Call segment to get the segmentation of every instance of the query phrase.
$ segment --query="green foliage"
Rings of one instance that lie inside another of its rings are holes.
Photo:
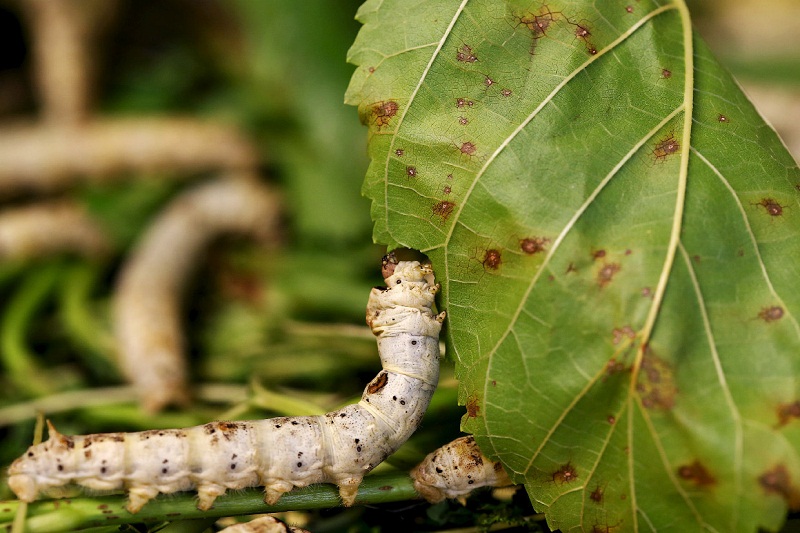
[[[536,509],[546,513],[551,528],[608,531],[651,529],[743,531],[779,528],[788,507],[800,507],[800,447],[798,384],[800,337],[797,259],[800,255],[798,168],[779,140],[693,31],[683,2],[498,1],[385,0],[365,2],[357,16],[364,26],[348,56],[358,67],[346,96],[370,128],[370,166],[363,190],[371,198],[376,241],[419,249],[431,256],[443,285],[443,307],[449,311],[448,351],[456,361],[461,402],[471,406],[462,423],[488,454],[500,458],[518,481],[524,482]]]

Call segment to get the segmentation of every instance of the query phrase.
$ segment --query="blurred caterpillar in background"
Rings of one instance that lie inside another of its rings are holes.
[[[309,533],[307,530],[295,527],[289,526],[277,519],[271,516],[263,516],[247,522],[233,525],[223,529],[218,533]]]
[[[125,375],[134,386],[145,410],[155,412],[170,404],[186,404],[189,398],[187,365],[182,328],[181,305],[183,291],[201,254],[213,240],[223,234],[244,234],[265,242],[277,233],[280,200],[277,194],[248,173],[230,173],[226,177],[197,186],[178,196],[148,229],[120,274],[114,296],[114,327],[120,364]]]
[[[436,503],[446,498],[457,499],[463,503],[470,492],[481,487],[505,487],[513,484],[500,462],[493,461],[484,456],[472,436],[466,436],[456,439],[431,453],[411,471],[415,489],[429,502]]]
[[[377,339],[383,370],[367,385],[360,402],[321,416],[287,417],[241,422],[216,422],[184,429],[71,436],[60,435],[51,425],[48,441],[31,447],[9,467],[9,486],[22,501],[33,501],[41,491],[71,483],[99,490],[127,489],[129,498],[127,508],[133,514],[157,494],[197,489],[200,509],[207,510],[225,490],[264,485],[267,503],[275,503],[285,491],[320,482],[337,483],[344,505],[353,505],[362,477],[400,447],[416,429],[425,412],[439,377],[439,333],[446,314],[431,311],[438,288],[430,267],[415,261],[399,263],[392,254],[383,259],[382,272],[387,286],[371,290],[367,307],[367,321]]]

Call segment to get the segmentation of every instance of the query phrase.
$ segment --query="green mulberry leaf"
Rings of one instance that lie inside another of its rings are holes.
[[[348,58],[357,65],[347,96],[369,128],[370,165],[363,190],[371,199],[376,241],[419,249],[431,256],[443,286],[442,307],[448,310],[448,351],[456,360],[461,402],[469,407],[462,423],[488,455],[501,459],[515,480],[524,484],[536,509],[546,513],[551,527],[567,531],[750,531],[779,528],[788,508],[800,509],[800,324],[800,200],[800,172],[788,152],[691,28],[688,11],[682,1],[622,1],[376,0],[365,3],[356,17],[364,24]]]

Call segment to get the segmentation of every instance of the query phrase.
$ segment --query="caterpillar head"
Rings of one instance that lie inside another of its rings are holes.
[[[34,501],[39,492],[51,487],[59,486],[64,484],[63,476],[58,473],[65,469],[64,464],[69,462],[74,448],[74,441],[70,437],[60,434],[48,420],[49,437],[47,441],[30,447],[24,455],[14,461],[9,468],[8,475],[8,485],[20,500],[28,502]]]

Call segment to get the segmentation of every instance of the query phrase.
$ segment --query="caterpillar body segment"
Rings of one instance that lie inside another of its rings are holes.
[[[263,516],[244,523],[236,524],[223,529],[218,533],[309,533],[307,530],[296,527],[289,526],[277,519],[271,516]]]
[[[386,280],[388,287],[371,290],[366,318],[377,338],[383,369],[366,387],[359,403],[320,416],[282,417],[256,421],[218,422],[182,429],[72,436],[61,435],[51,426],[48,440],[31,448],[9,468],[9,486],[22,501],[33,501],[41,491],[71,483],[102,490],[126,489],[129,497],[127,508],[133,514],[157,494],[197,489],[200,509],[209,509],[217,497],[232,489],[264,485],[266,502],[273,503],[292,488],[323,482],[337,483],[344,505],[353,505],[362,478],[407,440],[422,419],[438,380],[439,366],[438,337],[445,314],[434,314],[432,308],[438,288],[433,282],[431,269],[416,262],[400,262],[390,259],[397,264]]]
[[[500,462],[491,460],[484,456],[472,436],[466,436],[456,439],[431,453],[411,471],[411,476],[414,481],[415,490],[431,503],[437,503],[445,499],[457,499],[463,503],[472,491],[481,487],[505,487],[513,484]]]

